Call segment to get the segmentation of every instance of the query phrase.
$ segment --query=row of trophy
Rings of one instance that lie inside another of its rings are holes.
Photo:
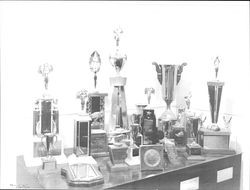
[[[217,57],[215,62],[216,80],[207,82],[209,97],[209,101],[212,123],[208,127],[204,127],[205,119],[195,114],[190,108],[191,94],[185,96],[186,106],[178,108],[178,115],[171,110],[171,104],[175,99],[175,89],[181,79],[181,75],[184,67],[187,63],[179,65],[162,64],[152,63],[156,67],[157,77],[162,89],[162,97],[166,104],[166,109],[157,120],[155,112],[150,103],[151,99],[151,95],[156,93],[154,88],[150,87],[144,89],[147,99],[147,104],[137,104],[137,113],[132,114],[129,118],[127,113],[126,98],[125,93],[126,77],[121,77],[120,72],[127,60],[127,56],[121,52],[119,43],[122,30],[118,29],[114,31],[115,47],[115,52],[109,58],[110,62],[117,72],[116,76],[110,78],[110,84],[113,88],[111,100],[111,119],[108,131],[105,127],[105,98],[109,94],[98,92],[96,88],[97,82],[97,74],[100,70],[101,60],[99,53],[95,51],[91,54],[89,62],[90,69],[94,74],[94,92],[89,92],[84,89],[78,92],[76,97],[81,101],[81,109],[74,120],[74,145],[72,153],[67,159],[67,165],[61,168],[61,174],[67,177],[67,182],[71,185],[84,185],[89,186],[104,183],[104,178],[95,158],[102,156],[110,156],[106,166],[111,172],[121,170],[140,167],[141,171],[148,170],[163,170],[165,162],[164,155],[167,155],[169,162],[174,161],[178,156],[176,148],[180,147],[184,147],[189,156],[187,158],[190,160],[199,160],[203,159],[201,150],[205,150],[208,153],[218,153],[223,152],[227,154],[229,150],[229,142],[230,134],[229,130],[219,127],[217,123],[218,121],[222,90],[224,83],[217,79],[219,66],[219,60]],[[35,104],[33,134],[41,139],[41,143],[34,148],[35,152],[44,152],[39,154],[42,159],[42,170],[45,171],[57,170],[57,161],[53,156],[58,148],[54,145],[63,146],[58,141],[57,137],[59,133],[59,112],[57,106],[57,100],[52,97],[48,92],[48,75],[53,69],[51,65],[45,64],[39,67],[39,72],[44,77],[45,91],[42,98],[38,99]],[[225,123],[230,123],[231,119]]]

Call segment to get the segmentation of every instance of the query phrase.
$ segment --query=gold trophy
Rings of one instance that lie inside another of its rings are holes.
[[[221,128],[218,124],[219,113],[221,98],[224,82],[218,80],[219,63],[220,63],[219,59],[217,56],[214,62],[215,75],[215,79],[207,82],[209,98],[209,102],[211,118],[212,123],[211,123],[206,127],[208,128],[200,128],[199,132],[198,133],[198,138],[199,144],[203,147],[206,152],[206,153],[217,154],[232,154],[235,152],[229,149],[230,135],[230,130],[227,128]],[[227,122],[230,123],[230,120]]]

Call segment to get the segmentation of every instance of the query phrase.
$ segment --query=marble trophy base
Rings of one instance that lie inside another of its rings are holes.
[[[113,172],[118,171],[124,171],[129,169],[129,166],[124,162],[125,163],[120,163],[114,164],[110,161],[107,162],[107,169],[108,167],[109,171]]]
[[[135,145],[134,145],[128,148],[128,157],[125,159],[125,163],[130,167],[128,168],[135,169],[140,167],[140,164],[139,149],[140,148]],[[137,153],[138,151],[138,155],[135,155],[135,153]]]
[[[127,152],[128,148],[126,144],[122,143],[119,146],[115,145],[109,145],[109,149],[110,161],[107,162],[107,167],[111,172],[114,171],[121,171],[128,170],[129,168],[127,164],[126,165],[125,160],[127,157]]]
[[[203,148],[203,153],[209,155],[213,156],[220,155],[228,155],[235,154],[235,151],[229,148],[230,136],[231,132],[227,129],[221,128],[220,131],[214,131],[210,129],[202,128],[198,131],[198,142]]]
[[[43,159],[46,157],[35,157],[35,158],[31,155],[24,155],[24,159],[26,167],[37,167],[41,166],[42,167],[41,159]],[[65,155],[63,154],[62,154],[58,156],[53,156],[53,157],[56,161],[56,163],[62,165],[60,164],[65,164],[67,163],[67,159]]]

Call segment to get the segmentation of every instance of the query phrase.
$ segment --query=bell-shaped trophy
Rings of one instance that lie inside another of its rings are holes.
[[[110,78],[110,82],[113,87],[113,91],[111,105],[112,103],[111,112],[111,129],[109,130],[124,129],[128,129],[128,121],[127,110],[125,93],[126,77],[124,77],[120,76],[120,72],[124,65],[127,59],[126,55],[121,53],[120,46],[119,47],[120,37],[123,32],[120,28],[119,28],[114,31],[114,37],[116,44],[116,46],[115,53],[109,57],[110,62],[113,67],[114,67],[117,74],[117,76],[113,77]]]
[[[91,54],[89,62],[90,69],[94,74],[94,91],[89,93],[88,92],[87,109],[87,113],[89,113],[91,118],[91,123],[90,121],[91,129],[91,155],[94,157],[104,156],[108,156],[108,149],[107,134],[105,128],[105,97],[109,95],[108,94],[99,92],[96,87],[97,85],[97,72],[99,72],[101,65],[101,59],[100,54],[96,51],[95,51]]]
[[[176,113],[175,115],[171,109],[171,104],[174,100],[175,96],[175,89],[179,82],[181,78],[182,70],[183,72],[183,67],[187,65],[187,63],[184,63],[180,65],[176,65],[158,64],[155,62],[151,63],[156,67],[157,76],[158,80],[162,88],[162,97],[163,99],[166,103],[166,109],[159,118],[158,122],[160,126],[167,136],[167,134],[173,124],[176,122],[177,118]]]
[[[199,132],[198,137],[199,144],[203,147],[206,152],[206,153],[217,154],[231,154],[235,152],[230,150],[229,151],[230,133],[230,132],[228,128],[223,128],[219,127],[218,123],[220,105],[222,92],[224,84],[225,83],[221,81],[216,77],[218,77],[219,65],[220,62],[218,57],[217,56],[214,62],[215,76],[215,80],[209,81],[207,82],[209,98],[209,102],[211,118],[212,123],[211,123],[206,127],[208,128],[200,128]]]

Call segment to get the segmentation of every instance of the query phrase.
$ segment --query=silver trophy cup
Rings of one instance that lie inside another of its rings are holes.
[[[158,80],[162,87],[162,97],[164,101],[165,101],[167,105],[166,109],[160,117],[161,120],[166,121],[170,121],[178,119],[171,109],[171,103],[173,102],[175,94],[175,89],[179,82],[181,78],[181,74],[183,70],[183,67],[187,65],[187,63],[184,63],[180,65],[166,65],[158,64],[155,62],[151,63],[156,66],[157,76]]]

